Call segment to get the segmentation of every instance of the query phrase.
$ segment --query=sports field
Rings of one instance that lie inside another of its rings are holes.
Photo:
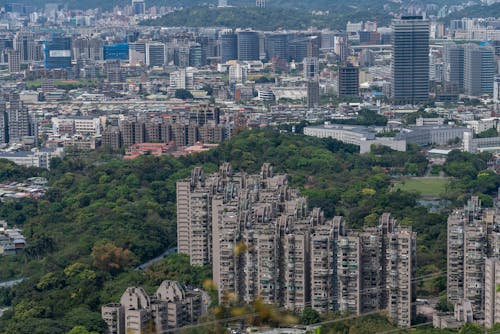
[[[425,196],[437,196],[445,191],[445,188],[449,181],[449,178],[437,177],[416,177],[414,178],[407,178],[403,179],[396,184],[395,185],[395,189],[400,189],[406,191],[413,191],[418,192]]]

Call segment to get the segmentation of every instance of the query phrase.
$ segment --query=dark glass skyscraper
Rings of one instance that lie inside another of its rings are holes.
[[[490,46],[479,46],[475,44],[469,44],[465,46],[464,69],[464,82],[465,94],[472,96],[479,96],[483,94],[493,94],[493,85],[495,72],[494,49]]]
[[[229,60],[237,60],[237,37],[235,33],[231,30],[227,30],[221,32],[219,36],[219,53],[222,64]]]
[[[145,1],[143,0],[132,0],[132,6],[133,14],[136,15],[144,15],[146,11]]]
[[[404,16],[400,19],[393,20],[392,25],[392,39],[393,51],[391,68],[392,72],[392,99],[395,104],[410,104],[414,105],[426,102],[429,97],[429,22],[420,16]]]
[[[254,31],[241,31],[237,33],[237,44],[238,60],[242,61],[246,61],[259,60],[259,34]]]
[[[288,60],[288,34],[273,34],[275,33],[266,35],[265,40],[265,46],[267,58],[270,60],[275,59],[279,59]]]
[[[338,73],[338,93],[339,97],[343,97],[358,96],[359,94],[359,68],[349,63],[347,65],[339,68]]]
[[[447,92],[452,93],[462,93],[464,86],[464,47],[461,45],[457,45],[453,43],[444,44],[443,53],[444,71],[445,88]]]

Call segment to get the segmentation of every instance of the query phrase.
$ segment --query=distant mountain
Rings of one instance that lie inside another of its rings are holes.
[[[481,17],[496,17],[496,18],[500,17],[500,3],[496,3],[491,5],[476,5],[464,8],[463,10],[454,13],[450,15],[446,18],[448,21],[454,19],[460,19],[464,17],[474,18]]]
[[[301,9],[325,9],[342,7],[346,6],[350,6],[367,9],[376,7],[381,9],[386,2],[374,0],[363,0],[358,2],[354,2],[350,0],[310,0],[306,1],[300,0],[270,0],[266,3],[268,7],[292,8]],[[110,9],[117,5],[123,6],[132,2],[125,0],[112,0],[108,1],[94,0],[90,0],[80,1],[76,0],[58,1],[56,0],[52,1],[34,0],[30,1],[26,0],[0,0],[0,7],[7,3],[24,3],[34,5],[39,8],[43,8],[46,3],[60,3],[68,6],[68,8],[82,8],[80,9],[97,8]],[[154,6],[189,7],[203,5],[217,5],[218,0],[213,0],[209,1],[205,0],[146,0],[147,7]],[[233,6],[247,6],[251,7],[255,5],[255,0],[228,0],[228,5]]]

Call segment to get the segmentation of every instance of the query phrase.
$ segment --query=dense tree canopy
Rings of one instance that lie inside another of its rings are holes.
[[[389,23],[391,17],[380,8],[371,10],[362,6],[354,8],[346,4],[335,4],[321,8],[325,13],[316,16],[310,11],[299,9],[289,6],[276,7],[270,6],[264,10],[254,6],[244,7],[231,7],[221,8],[204,6],[188,7],[180,11],[170,13],[158,19],[144,22],[145,25],[164,26],[214,27],[241,28],[252,28],[261,30],[298,29],[307,29],[312,26],[319,28],[345,29],[347,21],[356,22],[362,21],[367,18],[376,19],[378,23]]]
[[[298,187],[309,199],[310,207],[321,206],[327,216],[344,215],[352,227],[375,223],[382,212],[390,212],[405,225],[412,225],[419,235],[418,246],[419,274],[439,272],[445,262],[446,218],[445,213],[430,213],[418,203],[418,195],[390,188],[392,175],[412,174],[423,175],[427,164],[426,158],[417,151],[399,152],[379,147],[369,154],[359,155],[354,147],[331,139],[322,139],[270,131],[249,131],[241,134],[212,151],[180,158],[144,156],[134,160],[117,160],[115,156],[102,152],[83,158],[54,159],[50,172],[20,168],[0,161],[0,180],[17,179],[44,174],[49,178],[50,189],[44,199],[38,201],[25,199],[18,202],[0,203],[0,217],[15,221],[24,230],[28,244],[25,254],[0,258],[0,275],[2,279],[25,277],[24,281],[12,289],[0,289],[0,302],[14,307],[0,319],[0,332],[17,333],[66,333],[71,330],[102,332],[103,324],[100,318],[100,305],[117,301],[127,286],[143,285],[150,293],[164,279],[172,279],[198,286],[210,277],[210,268],[191,268],[185,256],[170,257],[152,266],[144,272],[133,269],[138,265],[175,245],[175,185],[177,180],[188,176],[194,166],[204,165],[206,173],[213,173],[221,162],[230,161],[235,169],[253,173],[258,172],[263,162],[272,162],[277,173],[288,173],[291,186]],[[458,187],[455,201],[463,200],[459,189],[465,193],[482,191],[491,195],[498,181],[495,174],[485,171],[488,155],[471,155],[453,152],[443,169],[452,177],[464,172],[468,176],[452,187]],[[445,285],[441,278],[419,285],[422,294],[434,295],[442,291]]]

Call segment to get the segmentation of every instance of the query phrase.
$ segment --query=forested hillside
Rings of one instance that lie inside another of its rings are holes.
[[[175,182],[188,175],[194,166],[203,165],[207,173],[215,171],[221,162],[230,161],[235,169],[251,173],[258,171],[263,162],[271,162],[277,171],[288,173],[292,185],[301,189],[303,194],[309,197],[310,206],[322,206],[327,216],[345,215],[349,224],[356,226],[375,224],[380,214],[390,212],[407,225],[412,225],[418,233],[419,274],[439,273],[445,264],[446,213],[430,213],[418,204],[418,194],[390,190],[391,177],[404,174],[423,174],[427,163],[425,157],[416,151],[402,152],[380,149],[370,154],[360,156],[354,147],[336,141],[268,131],[244,132],[213,151],[181,158],[144,156],[135,160],[119,160],[111,154],[103,152],[84,158],[71,158],[53,161],[51,171],[29,170],[0,162],[0,181],[39,175],[48,177],[51,188],[43,200],[25,200],[9,203],[0,203],[0,217],[22,228],[29,244],[24,254],[11,257],[0,257],[0,275],[3,280],[23,277],[25,281],[12,289],[0,289],[0,303],[13,306],[0,320],[0,333],[65,333],[79,324],[92,331],[102,331],[104,325],[100,319],[100,308],[102,304],[117,300],[128,285],[143,285],[149,290],[167,277],[199,286],[210,274],[210,268],[190,268],[186,257],[174,256],[144,272],[133,269],[138,265],[175,245]],[[464,198],[458,195],[484,191],[492,195],[500,183],[497,175],[483,172],[489,155],[472,156],[456,153],[444,168],[452,176],[466,170],[465,177],[450,188],[450,201],[459,204]],[[420,284],[421,293],[435,296],[444,288],[445,279],[438,277]]]
[[[147,25],[166,26],[212,27],[243,28],[251,28],[260,30],[295,29],[307,29],[311,26],[321,28],[344,29],[348,21],[355,22],[363,21],[367,19],[376,20],[378,24],[382,25],[389,24],[392,17],[380,8],[354,7],[343,5],[333,8],[327,7],[322,10],[329,10],[329,14],[319,15],[313,15],[310,11],[306,11],[302,8],[298,9],[293,7],[285,6],[284,8],[276,7],[269,7],[264,10],[254,7],[242,7],[212,8],[205,6],[190,7],[165,15],[159,19],[143,22]]]
[[[320,9],[338,8],[340,6],[355,6],[375,8],[381,8],[385,3],[374,0],[364,0],[355,4],[351,1],[345,0],[338,0],[334,1],[326,0],[312,0],[308,1],[290,0],[268,0],[267,7],[279,7],[309,9],[309,10]],[[74,0],[69,0],[65,1],[54,1],[54,3],[61,3],[65,5],[70,9],[75,9],[100,8],[105,10],[109,10],[116,6],[123,6],[128,5],[132,2],[128,0],[113,0],[104,2],[95,0],[78,1]],[[170,0],[166,1],[158,0],[146,0],[147,7],[156,6],[181,7],[187,7],[203,5],[210,5],[217,6],[218,0]],[[255,0],[228,0],[228,5],[242,7],[246,6],[251,7],[255,6]],[[39,8],[44,8],[45,2],[41,0],[28,1],[26,0],[20,0],[15,3],[24,3],[34,5]],[[0,5],[13,2],[6,0],[1,0]]]

